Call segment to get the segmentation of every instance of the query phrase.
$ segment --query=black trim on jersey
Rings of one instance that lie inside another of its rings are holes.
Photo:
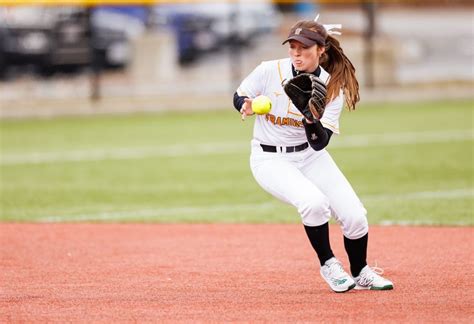
[[[319,120],[315,120],[312,124],[307,123],[305,119],[303,119],[303,124],[305,128],[305,131],[308,142],[314,150],[319,151],[325,148],[328,144],[331,137],[333,133],[332,131],[328,129],[323,127],[323,126]]]
[[[313,74],[318,77],[320,77],[321,71],[321,67],[318,65],[317,69],[313,72],[310,74]],[[292,69],[292,73],[293,77],[294,77],[300,73],[302,72],[297,70],[296,70],[294,66],[292,65],[294,64],[291,65]]]
[[[235,108],[239,113],[245,101],[245,98],[249,98],[246,96],[239,96],[236,91],[234,94],[233,100],[233,104]]]

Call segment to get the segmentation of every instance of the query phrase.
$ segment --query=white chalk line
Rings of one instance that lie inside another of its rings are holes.
[[[160,208],[137,210],[120,211],[104,212],[93,214],[64,215],[58,216],[48,216],[37,219],[42,222],[82,221],[134,219],[145,219],[174,216],[194,215],[203,213],[203,214],[226,213],[238,211],[239,212],[265,210],[279,207],[276,203],[267,202],[269,203],[236,204],[217,205],[207,206],[192,206],[180,207]]]
[[[152,147],[130,148],[115,148],[99,149],[81,150],[58,152],[38,152],[23,154],[3,154],[0,157],[0,164],[6,165],[27,164],[33,164],[57,162],[72,162],[93,161],[112,160],[141,159],[151,157],[168,157],[191,156],[217,154],[225,154],[239,152],[243,152],[245,147],[249,147],[248,143],[208,143],[189,145],[184,144]]]
[[[118,211],[113,211],[85,214],[47,216],[38,218],[39,222],[89,221],[131,220],[136,219],[142,220],[151,219],[157,220],[161,217],[178,216],[189,216],[201,214],[208,214],[221,213],[225,214],[248,211],[252,212],[269,210],[281,208],[281,204],[276,201],[271,202],[244,204],[231,204],[207,206],[191,206],[181,207],[159,208],[138,210]],[[459,189],[443,191],[433,191],[415,192],[403,194],[384,194],[361,196],[362,202],[393,201],[425,200],[434,199],[449,199],[474,198],[474,188],[467,188],[465,189]],[[398,223],[416,224],[416,222],[401,221]],[[395,221],[386,221],[393,225]]]
[[[0,165],[33,164],[90,161],[136,159],[140,159],[158,157],[172,157],[229,154],[245,153],[250,151],[250,145],[246,142],[214,142],[188,145],[184,144],[177,144],[164,146],[150,147],[118,148],[89,149],[83,150],[48,152],[18,153],[2,153],[0,156]],[[334,149],[360,147],[406,145],[428,143],[436,143],[462,141],[470,141],[474,139],[474,130],[452,130],[448,131],[410,132],[386,134],[372,134],[348,136],[334,139],[330,144],[329,148]]]
[[[443,223],[439,222],[432,221],[426,220],[386,220],[379,222],[378,225],[385,226],[423,226],[440,225]],[[463,221],[457,221],[453,222],[449,222],[449,224],[444,224],[442,225],[457,226],[469,226],[473,225],[473,222]]]
[[[429,143],[438,143],[456,141],[474,140],[474,129],[469,129],[467,130],[434,131],[416,132],[409,132],[382,134],[373,134],[349,136],[340,138],[336,137],[336,141],[332,143],[333,147],[340,147],[344,148],[351,147],[386,146],[393,145],[403,145]]]
[[[474,188],[467,188],[463,189],[457,189],[442,191],[428,191],[414,192],[403,194],[386,194],[370,195],[361,197],[361,200],[371,202],[390,200],[400,200],[404,201],[413,200],[436,199],[454,199],[463,198],[474,197]]]

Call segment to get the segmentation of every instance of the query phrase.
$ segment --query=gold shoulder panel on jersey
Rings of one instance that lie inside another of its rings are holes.
[[[284,82],[283,81],[283,77],[281,71],[281,63],[280,65],[281,60],[278,60],[277,64],[279,76],[280,76],[280,83]]]
[[[326,128],[330,130],[334,133],[339,134],[339,128],[334,125],[328,123],[323,121],[321,121],[321,124]]]
[[[299,113],[292,112],[290,109],[291,101],[289,101],[287,115],[293,115],[299,117],[303,117],[303,115]]]

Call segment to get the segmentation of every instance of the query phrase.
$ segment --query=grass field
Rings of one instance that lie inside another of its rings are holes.
[[[252,178],[248,161],[253,119],[241,122],[238,113],[230,109],[224,111],[71,118],[44,120],[1,121],[0,220],[44,222],[58,221],[191,222],[300,222],[295,210],[265,193]],[[348,178],[368,209],[370,223],[444,224],[473,225],[474,194],[473,175],[473,104],[469,101],[407,104],[361,105],[356,112],[344,111],[341,121],[341,135],[333,138],[328,149]]]

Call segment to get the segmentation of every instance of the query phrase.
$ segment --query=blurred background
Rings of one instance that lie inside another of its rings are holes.
[[[113,1],[122,5],[107,5],[107,1],[74,1],[85,6],[67,6],[68,1],[0,1],[0,46],[0,111],[3,118],[60,115],[196,109],[231,109],[233,93],[243,77],[262,61],[287,57],[287,46],[281,45],[293,23],[302,18],[312,19],[320,12],[320,23],[342,23],[343,35],[339,37],[346,53],[355,65],[362,88],[362,101],[435,99],[440,98],[472,98],[474,77],[474,4],[470,0],[384,1],[289,1],[265,0],[243,1],[133,1],[134,5],[126,5],[127,1]]]
[[[317,12],[323,24],[343,24],[342,47],[354,64],[361,87],[361,101],[355,112],[344,111],[341,117],[341,135],[331,139],[330,151],[370,212],[370,222],[382,224],[441,224],[472,225],[474,220],[473,106],[474,6],[472,1],[410,0],[363,1],[355,0],[319,1],[234,1],[72,0],[0,0],[0,221],[125,221],[184,222],[299,222],[294,209],[272,198],[258,186],[248,169],[249,141],[252,136],[253,117],[242,123],[232,103],[233,94],[241,81],[262,61],[287,57],[287,46],[281,45],[292,25],[299,19],[314,19]]]

